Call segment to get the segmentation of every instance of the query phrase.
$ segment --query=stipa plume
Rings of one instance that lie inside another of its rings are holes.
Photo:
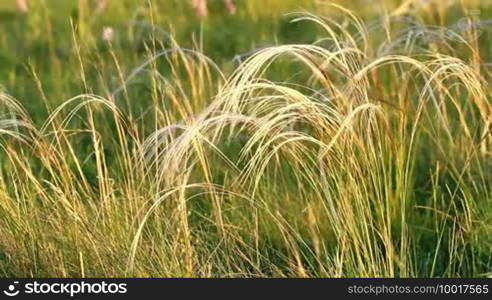
[[[0,123],[4,153],[9,159],[0,183],[0,211],[3,215],[0,245],[20,274],[175,276],[444,276],[485,274],[491,266],[491,242],[479,239],[490,229],[491,191],[491,113],[490,94],[473,27],[462,33],[438,27],[413,26],[423,35],[397,29],[407,21],[395,16],[371,27],[345,8],[334,6],[343,15],[342,22],[309,14],[295,14],[293,22],[313,22],[322,38],[311,44],[286,44],[254,50],[228,77],[203,54],[174,45],[170,50],[152,52],[152,57],[125,77],[121,75],[121,85],[107,99],[93,95],[76,96],[55,109],[39,131],[18,102],[3,94],[6,117]],[[133,100],[130,92],[138,77],[151,86],[151,106],[142,118],[126,112]],[[85,155],[76,145],[83,137],[90,140],[90,155]],[[156,61],[165,59],[171,71],[166,77],[159,71]],[[34,259],[30,248],[43,255]]]

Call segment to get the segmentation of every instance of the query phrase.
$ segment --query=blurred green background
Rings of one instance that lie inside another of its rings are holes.
[[[40,98],[45,98],[54,106],[73,96],[86,92],[91,92],[104,95],[117,84],[117,70],[109,50],[113,50],[123,74],[128,74],[148,56],[147,49],[154,35],[159,43],[157,49],[169,47],[171,34],[182,47],[199,49],[219,65],[226,73],[234,68],[234,58],[255,48],[282,43],[310,43],[319,38],[316,27],[309,23],[291,23],[288,13],[305,11],[328,16],[334,11],[326,3],[334,1],[312,0],[236,0],[237,12],[234,16],[228,13],[222,0],[208,0],[209,16],[203,19],[197,17],[189,0],[109,0],[107,8],[101,13],[95,12],[96,0],[30,0],[30,12],[24,13],[17,10],[14,0],[2,0],[0,6],[0,88],[22,101],[35,120],[43,120],[46,116],[45,105],[40,105]],[[379,0],[343,1],[337,2],[366,19],[375,18],[382,13],[388,13],[409,1]],[[445,22],[456,22],[463,15],[460,7],[464,1],[436,1],[436,5],[430,8],[426,22],[439,23],[438,13],[441,6],[456,5],[456,16],[448,16]],[[473,9],[479,8],[483,18],[489,16],[488,0],[467,0],[466,4]],[[111,44],[103,40],[102,35],[105,27],[110,27],[114,34]]]

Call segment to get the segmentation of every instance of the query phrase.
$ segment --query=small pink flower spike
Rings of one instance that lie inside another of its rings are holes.
[[[203,18],[207,17],[208,13],[207,4],[206,0],[193,0],[192,4],[196,14],[199,18]]]
[[[16,0],[17,6],[20,12],[21,11],[23,13],[27,13],[29,10],[28,0]]]
[[[104,27],[103,30],[102,35],[102,39],[109,42],[113,40],[114,38],[114,29],[111,27]]]
[[[225,4],[227,9],[229,13],[229,14],[233,15],[235,14],[237,10],[233,0],[225,0]]]
[[[97,13],[101,13],[106,9],[107,5],[107,0],[97,0],[96,14]]]

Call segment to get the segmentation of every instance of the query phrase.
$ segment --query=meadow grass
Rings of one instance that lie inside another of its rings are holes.
[[[114,1],[107,16],[91,16],[90,1],[80,0],[59,7],[49,1],[39,1],[28,16],[14,14],[1,25],[10,33],[1,38],[7,47],[1,52],[5,67],[1,70],[0,115],[0,275],[7,276],[114,277],[118,276],[163,277],[482,277],[492,275],[492,110],[489,84],[491,53],[488,15],[491,7],[487,1],[402,1],[381,1],[378,7],[341,6],[320,1],[268,1],[239,2],[238,16],[222,15],[220,5],[213,6],[211,17],[201,23],[190,15],[190,8],[181,1]],[[101,39],[102,27],[112,25],[116,36],[108,42]],[[304,8],[305,12],[283,14]],[[175,9],[172,18],[166,9]]]

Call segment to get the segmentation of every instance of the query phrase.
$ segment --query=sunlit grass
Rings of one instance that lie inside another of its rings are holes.
[[[138,48],[125,47],[120,29],[116,28],[116,41],[103,41],[93,33],[90,22],[72,20],[67,60],[55,55],[47,57],[48,62],[26,61],[30,82],[39,92],[32,99],[16,99],[8,89],[0,93],[0,163],[0,271],[3,276],[110,276],[341,277],[487,276],[492,270],[492,159],[491,117],[487,33],[476,26],[423,25],[427,18],[445,19],[447,10],[460,10],[468,25],[476,21],[466,6],[447,7],[438,17],[427,15],[425,8],[393,5],[371,22],[338,5],[318,4],[319,14],[297,13],[286,17],[296,24],[309,24],[315,38],[311,43],[278,43],[254,48],[237,59],[217,62],[207,56],[204,42],[196,40],[188,47],[180,44],[157,25],[159,16],[151,2],[146,11],[150,28]],[[9,80],[20,89],[17,72],[11,71]],[[245,6],[250,13],[262,11],[253,3]],[[129,36],[136,34],[129,25]]]

